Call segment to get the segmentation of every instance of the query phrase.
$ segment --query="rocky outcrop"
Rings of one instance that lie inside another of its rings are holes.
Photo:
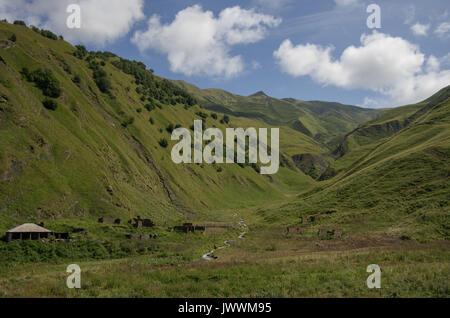
[[[310,176],[314,179],[318,179],[327,169],[329,165],[330,158],[326,155],[320,154],[313,154],[308,153],[304,154],[293,155],[292,159],[297,167],[306,174]]]

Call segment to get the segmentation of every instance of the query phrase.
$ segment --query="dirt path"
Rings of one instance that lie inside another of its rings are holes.
[[[216,247],[212,250],[204,254],[201,258],[202,261],[211,261],[217,259],[218,257],[214,255],[214,252],[221,249],[231,246],[232,242],[232,241],[227,240],[223,242],[225,245],[218,247]],[[238,237],[238,239],[243,239],[245,235],[248,231],[248,226],[244,223],[244,219],[242,219],[237,223],[241,230],[242,231]],[[233,215],[237,217],[237,214]]]

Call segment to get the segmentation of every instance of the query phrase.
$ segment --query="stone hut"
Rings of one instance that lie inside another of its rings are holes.
[[[55,239],[60,240],[65,240],[70,239],[70,233],[68,232],[53,232],[52,234],[54,235]]]
[[[128,223],[139,229],[140,229],[143,227],[152,227],[155,225],[153,221],[150,219],[143,219],[139,216],[138,216],[135,218],[130,219]]]
[[[200,231],[204,232],[206,230],[206,226],[204,225],[194,225],[194,231]]]
[[[155,225],[154,222],[150,219],[142,219],[142,226],[145,227],[153,227]]]
[[[120,218],[114,219],[106,218],[102,217],[101,216],[98,220],[99,223],[110,224],[121,224],[121,220]]]
[[[313,215],[309,217],[308,220],[310,222],[315,222],[319,220],[320,218],[320,216],[318,215]]]
[[[150,234],[127,234],[124,236],[128,239],[140,240],[144,240],[155,239],[159,237],[155,234],[154,235]]]
[[[318,235],[321,236],[328,235],[334,237],[338,237],[338,238],[342,236],[342,229],[338,228],[320,228],[318,232]]]
[[[288,226],[287,229],[287,234],[298,234],[302,232],[302,229],[300,227],[296,226]]]
[[[80,233],[86,235],[88,235],[88,230],[85,228],[79,228],[72,226],[72,232],[75,233]]]
[[[134,218],[136,219],[133,219],[131,223],[135,228],[140,229],[142,228],[142,219],[138,218]]]
[[[32,223],[26,223],[9,230],[6,233],[6,241],[9,242],[13,240],[27,240],[25,239],[33,240],[46,239],[50,238],[52,232],[47,229]]]
[[[183,225],[179,226],[175,226],[174,229],[178,231],[182,231],[186,233],[193,232],[195,231],[195,228],[193,224],[191,223],[184,223]]]

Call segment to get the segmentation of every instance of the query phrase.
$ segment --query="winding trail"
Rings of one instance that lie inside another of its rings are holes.
[[[221,249],[231,246],[232,242],[228,240],[227,240],[223,242],[225,245],[218,247],[217,247],[210,251],[204,254],[201,258],[202,261],[211,261],[217,259],[218,257],[214,255],[214,252]],[[238,225],[242,231],[238,237],[238,239],[243,239],[245,235],[248,231],[248,226],[244,223],[244,219],[241,219],[238,223]],[[237,217],[237,214],[233,215]]]

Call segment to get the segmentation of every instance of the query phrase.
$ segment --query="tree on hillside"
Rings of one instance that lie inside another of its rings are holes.
[[[166,148],[168,146],[168,142],[167,139],[163,138],[159,140],[159,143],[161,147]]]
[[[52,99],[46,98],[43,102],[43,106],[48,109],[51,110],[56,110],[58,106],[57,102],[56,101]]]
[[[84,59],[88,53],[87,49],[82,45],[75,45],[76,51],[72,54],[76,57],[80,59]]]
[[[50,70],[44,70],[40,68],[30,73],[27,68],[23,68],[22,73],[28,81],[35,83],[38,88],[42,91],[45,96],[56,98],[61,95],[61,88],[59,82]]]

